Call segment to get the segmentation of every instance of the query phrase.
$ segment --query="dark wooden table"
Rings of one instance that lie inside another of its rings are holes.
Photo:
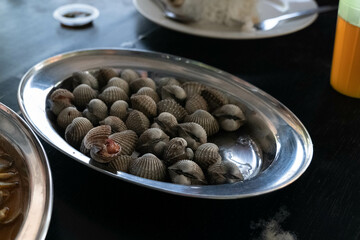
[[[147,189],[109,177],[78,163],[43,142],[50,162],[54,185],[54,203],[51,221],[46,240],[64,239],[68,240],[75,239],[266,239],[273,234],[301,239],[360,239],[360,100],[346,97],[332,90],[329,80],[336,21],[336,12],[323,14],[308,28],[286,36],[260,40],[226,40],[210,39],[183,34],[160,27],[141,16],[136,10],[130,0],[85,1],[100,10],[100,16],[89,28],[75,29],[63,27],[52,18],[52,12],[58,7],[72,1],[60,0],[2,0],[0,6],[0,101],[19,112],[16,95],[19,82],[23,74],[31,67],[40,61],[63,52],[85,48],[126,47],[164,52],[200,61],[226,71],[242,78],[272,95],[294,112],[303,123],[311,135],[314,145],[314,155],[310,167],[298,180],[285,188],[262,196],[233,200],[209,200],[181,197]],[[337,4],[336,0],[319,0],[318,5]]]

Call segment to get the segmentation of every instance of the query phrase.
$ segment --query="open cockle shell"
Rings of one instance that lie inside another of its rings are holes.
[[[148,153],[132,161],[129,168],[129,173],[141,177],[154,180],[163,181],[166,179],[167,171],[165,164],[158,158],[154,155],[150,153]]]
[[[85,148],[90,149],[94,146],[98,146],[100,147],[105,143],[106,139],[110,136],[111,132],[111,127],[108,125],[103,125],[92,128],[89,132],[88,132],[84,138],[84,142],[83,143]]]
[[[113,140],[108,138],[103,143],[101,146],[95,145],[91,147],[90,154],[91,158],[96,161],[100,163],[107,163],[112,161],[117,158],[120,154],[122,149],[120,145]]]

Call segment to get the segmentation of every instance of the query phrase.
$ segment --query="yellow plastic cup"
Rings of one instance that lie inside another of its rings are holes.
[[[340,0],[339,5],[337,24],[332,65],[330,83],[334,89],[343,94],[351,97],[360,98],[360,0]]]

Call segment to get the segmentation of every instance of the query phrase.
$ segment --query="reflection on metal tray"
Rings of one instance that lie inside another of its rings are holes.
[[[86,165],[113,177],[151,188],[167,192],[186,196],[206,198],[238,198],[257,195],[276,190],[289,184],[298,178],[306,169],[310,163],[312,156],[312,142],[306,130],[298,119],[289,110],[276,100],[259,89],[236,77],[205,64],[175,56],[165,54],[142,51],[115,49],[96,49],[72,52],[59,55],[46,60],[36,65],[25,74],[19,86],[18,98],[21,109],[25,117],[32,127],[41,137],[63,153]],[[209,138],[208,142],[213,142],[219,145],[222,157],[233,162],[238,165],[246,180],[233,184],[198,186],[186,186],[150,180],[120,172],[116,174],[97,164],[93,164],[90,159],[66,143],[58,129],[53,124],[51,114],[47,113],[46,102],[50,92],[56,87],[66,85],[73,72],[78,71],[90,71],[101,67],[130,68],[148,71],[153,79],[163,76],[172,76],[180,80],[195,81],[218,89],[226,93],[228,97],[242,107],[247,119],[246,125],[233,133],[227,133],[221,132],[217,137]]]

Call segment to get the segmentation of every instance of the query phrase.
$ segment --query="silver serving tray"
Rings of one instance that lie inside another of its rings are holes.
[[[15,239],[28,240],[36,240],[45,239],[45,238],[50,222],[53,203],[53,193],[51,173],[46,154],[39,140],[26,122],[17,114],[2,103],[0,103],[0,135],[6,139],[22,156],[24,161],[16,164],[27,173],[28,195],[28,202],[24,204],[25,208],[22,224]]]
[[[71,52],[58,55],[42,61],[29,70],[22,78],[18,91],[18,100],[23,115],[35,131],[46,141],[60,151],[78,161],[107,175],[150,188],[170,193],[186,196],[204,198],[225,199],[240,198],[259,195],[285,187],[300,177],[310,164],[313,152],[313,146],[310,136],[302,124],[293,113],[278,101],[266,93],[252,85],[232,75],[215,68],[199,62],[168,54],[134,50],[114,49],[91,49]],[[153,73],[152,77],[170,76],[191,81],[197,81],[225,92],[231,100],[236,102],[242,106],[248,121],[246,125],[238,132],[221,135],[209,140],[218,144],[221,150],[222,157],[235,162],[245,176],[245,181],[233,184],[198,186],[187,186],[145,179],[125,173],[120,172],[114,173],[93,162],[86,156],[66,143],[62,136],[60,136],[49,115],[47,102],[49,93],[70,78],[74,71],[90,71],[100,67],[131,68],[143,70]]]

